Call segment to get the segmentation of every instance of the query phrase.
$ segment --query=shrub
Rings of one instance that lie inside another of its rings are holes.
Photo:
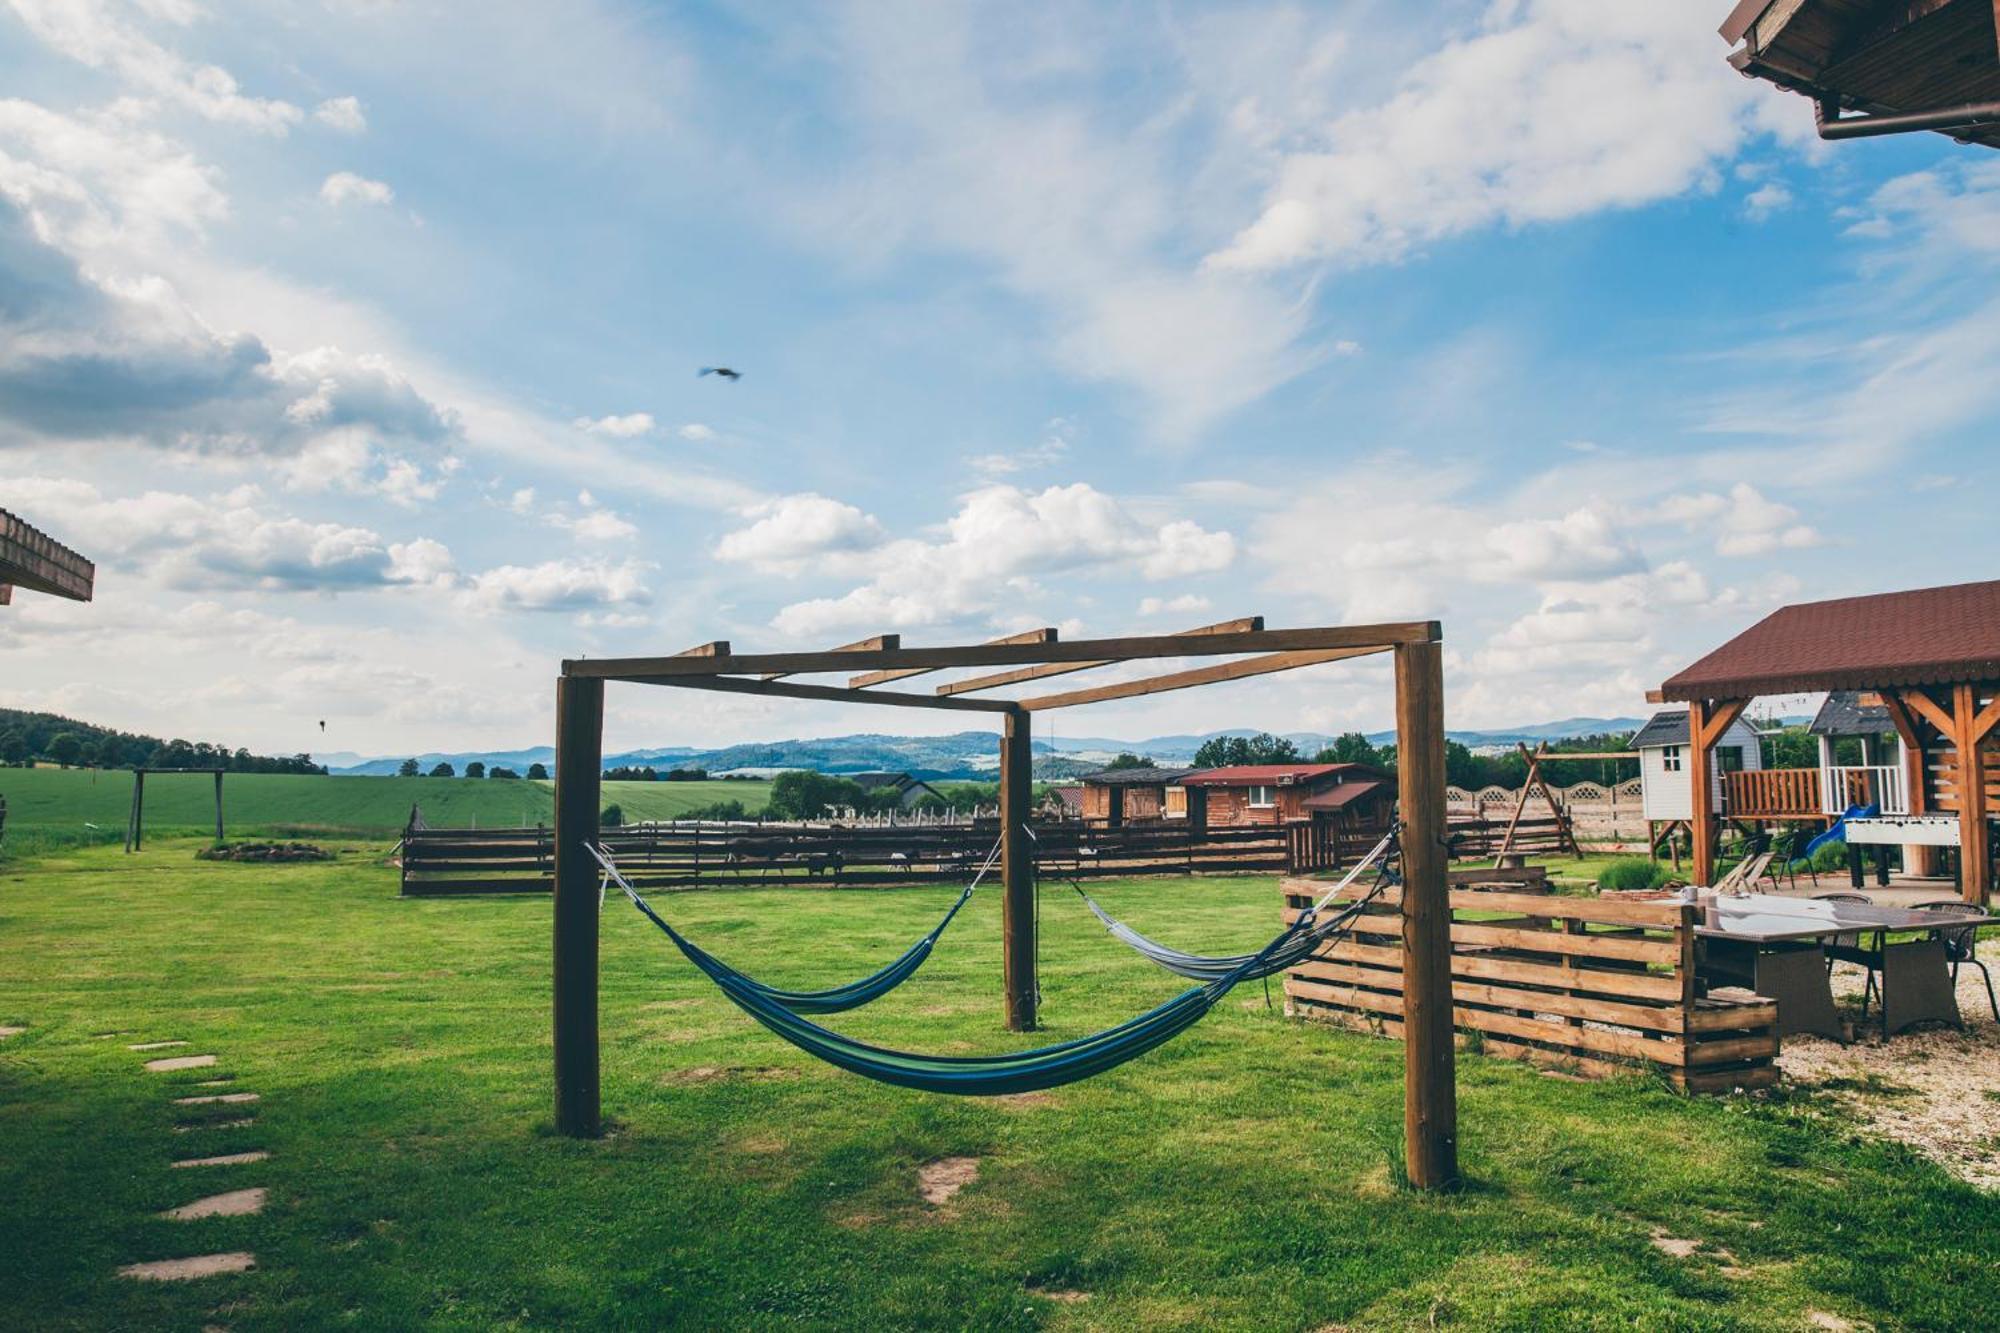
[[[1630,856],[1615,859],[1607,864],[1598,881],[1598,887],[1601,892],[1650,890],[1664,887],[1670,878],[1669,870],[1658,862],[1646,857]]]
[[[489,771],[488,776],[489,780],[518,780],[520,775],[509,768],[497,766]]]
[[[603,808],[600,815],[600,826],[606,828],[613,828],[622,826],[623,822],[622,806],[616,802]]]
[[[539,762],[529,764],[527,776],[530,780],[549,780],[549,774],[545,765]]]
[[[740,821],[747,818],[747,812],[741,800],[727,799],[687,810],[677,817],[682,819],[714,821]]]

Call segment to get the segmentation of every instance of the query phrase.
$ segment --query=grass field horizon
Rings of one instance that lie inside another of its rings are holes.
[[[224,780],[224,820],[230,837],[278,832],[392,836],[406,824],[412,805],[420,806],[428,824],[440,827],[519,827],[552,821],[552,784],[541,780],[230,773]],[[97,832],[122,837],[130,806],[133,775],[122,769],[0,768],[0,793],[7,801],[6,831]],[[737,800],[753,815],[765,805],[771,785],[763,781],[720,779],[694,782],[604,782],[601,802],[620,805],[628,820],[673,818],[720,801]],[[159,774],[147,777],[145,815],[148,838],[213,827],[213,780],[201,774]]]

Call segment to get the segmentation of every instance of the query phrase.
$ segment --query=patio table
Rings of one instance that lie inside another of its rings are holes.
[[[1962,916],[1869,904],[1752,894],[1701,898],[1695,933],[1703,948],[1698,974],[1729,984],[1742,984],[1778,1002],[1780,1035],[1808,1032],[1845,1040],[1833,1000],[1822,940],[1844,934],[1875,935],[1881,977],[1883,1032],[1885,1037],[1924,1021],[1940,1021],[1962,1026],[1944,944],[1931,933],[1942,927],[1994,923],[1997,919],[1968,905]],[[1888,945],[1888,932],[1923,932],[1923,938]]]

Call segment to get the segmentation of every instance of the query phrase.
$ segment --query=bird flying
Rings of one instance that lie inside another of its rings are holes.
[[[741,378],[741,373],[731,368],[725,367],[702,367],[698,373],[698,378],[713,374],[724,378],[733,381]]]

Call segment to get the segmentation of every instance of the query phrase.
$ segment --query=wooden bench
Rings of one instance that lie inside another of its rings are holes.
[[[1653,1067],[1686,1092],[1712,1092],[1765,1087],[1778,1081],[1777,1003],[1743,990],[1698,993],[1694,962],[1695,908],[1676,902],[1634,902],[1453,886],[1450,890],[1454,1023],[1488,1054],[1552,1065],[1595,1077]],[[1403,1007],[1400,892],[1390,889],[1373,902],[1350,934],[1330,943],[1286,976],[1284,988],[1291,1013],[1400,1038]],[[1325,881],[1290,876],[1281,883],[1287,924],[1329,889]],[[1345,893],[1355,899],[1367,891],[1358,885]]]

